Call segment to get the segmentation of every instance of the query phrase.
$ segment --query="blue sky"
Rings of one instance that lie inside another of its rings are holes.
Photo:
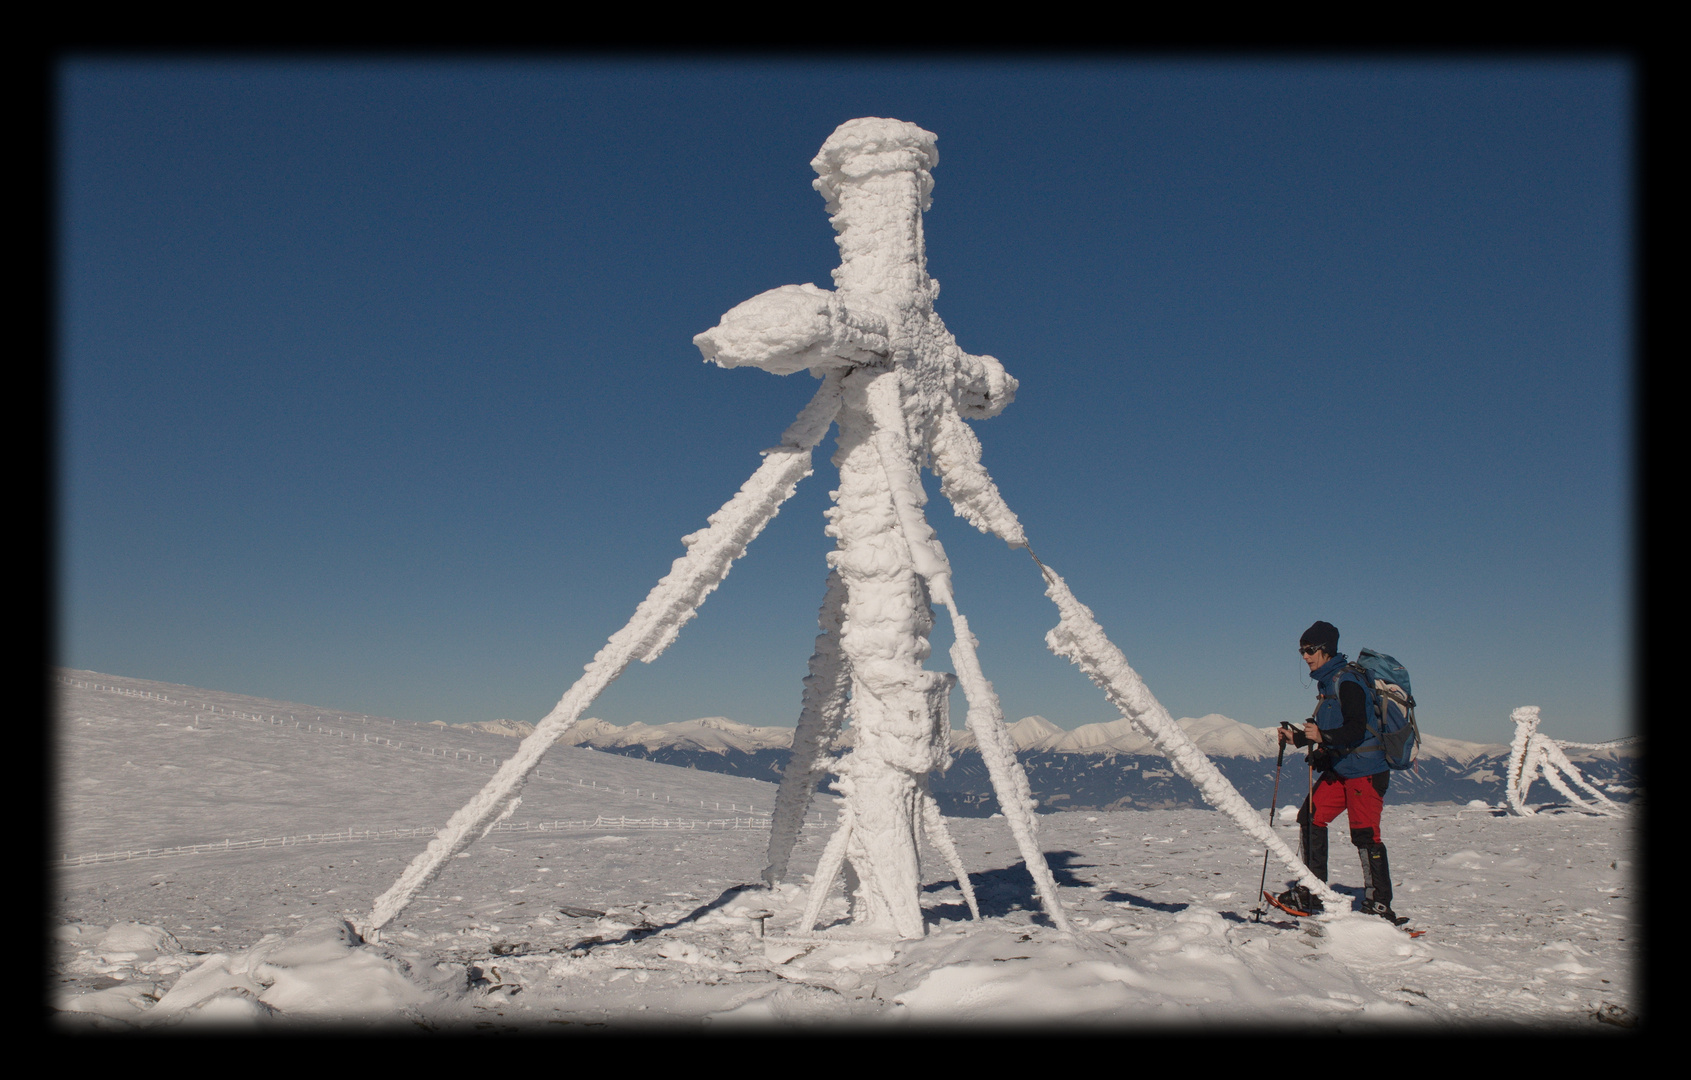
[[[1015,404],[977,427],[990,468],[1042,557],[1062,573],[1174,715],[1225,714],[1260,726],[1308,715],[1313,693],[1294,644],[1317,617],[1409,666],[1426,731],[1484,742],[1507,740],[1512,706],[1540,704],[1550,734],[1596,740],[1631,731],[1631,71],[1618,60],[792,61],[115,60],[85,57],[60,68],[59,664],[423,720],[538,719],[814,392],[811,378],[705,366],[690,339],[738,302],[780,284],[829,281],[836,249],[807,163],[834,126],[854,116],[898,116],[938,133],[940,158],[926,230],[940,313],[965,350],[995,354],[1022,385]],[[662,659],[627,671],[591,712],[620,724],[721,715],[756,724],[793,724],[823,586],[830,438],[812,476]],[[1008,717],[1039,713],[1065,727],[1115,718],[1101,694],[1042,644],[1055,617],[1029,559],[961,525],[931,485],[930,510]]]

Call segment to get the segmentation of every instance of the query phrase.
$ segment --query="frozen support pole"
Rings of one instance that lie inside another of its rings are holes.
[[[1173,720],[1099,626],[1090,610],[1078,602],[1061,577],[1039,560],[1029,544],[1022,527],[979,462],[980,446],[966,426],[954,415],[941,427],[934,460],[942,478],[942,487],[958,513],[982,531],[991,531],[1011,546],[1026,549],[1046,579],[1047,593],[1059,609],[1059,625],[1047,635],[1048,648],[1076,663],[1135,727],[1148,736],[1182,776],[1194,784],[1209,804],[1227,813],[1245,832],[1264,844],[1299,880],[1331,902],[1344,903],[1310,872]],[[957,632],[958,646],[974,643],[963,622]],[[1013,758],[1013,751],[1007,746],[995,749],[995,756]],[[1026,796],[1026,780],[1018,766],[1015,776]],[[963,674],[967,660],[958,658],[958,671]],[[981,752],[987,753],[984,737]]]
[[[1047,594],[1058,607],[1060,623],[1046,635],[1049,649],[1073,662],[1101,689],[1122,714],[1153,741],[1179,773],[1195,786],[1211,806],[1227,814],[1249,835],[1265,845],[1301,883],[1320,896],[1332,911],[1349,910],[1349,899],[1336,894],[1311,873],[1172,718],[1096,622],[1092,612],[1077,601],[1061,577],[1040,562],[1047,585]]]
[[[791,853],[798,839],[816,787],[826,773],[846,714],[850,677],[838,639],[846,590],[837,570],[828,575],[826,593],[818,619],[822,633],[817,636],[803,690],[801,709],[793,740],[791,754],[778,788],[764,874],[765,882],[773,885],[787,877]]]
[[[729,502],[709,517],[706,528],[681,539],[688,550],[638,607],[631,620],[608,640],[572,687],[474,798],[457,812],[387,891],[377,898],[363,932],[367,938],[392,921],[439,872],[445,861],[469,846],[517,808],[520,789],[548,749],[571,728],[596,697],[635,659],[650,663],[673,641],[680,629],[727,574],[731,566],[811,471],[811,452],[829,428],[839,407],[839,380],[829,378],[784,434],[780,445],[765,452],[765,460]]]

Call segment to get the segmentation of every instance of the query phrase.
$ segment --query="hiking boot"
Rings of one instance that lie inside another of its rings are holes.
[[[1369,903],[1379,903],[1388,909],[1392,899],[1391,877],[1385,844],[1372,842],[1358,843],[1356,847],[1361,861],[1364,888],[1363,897],[1365,903],[1364,910],[1373,910],[1365,906]]]
[[[1321,899],[1300,883],[1276,897],[1276,903],[1284,909],[1291,913],[1305,916],[1318,914],[1324,912],[1324,905]]]
[[[1361,912],[1376,915],[1386,919],[1394,925],[1401,925],[1409,921],[1407,917],[1398,916],[1387,903],[1377,900],[1364,900],[1361,905]]]

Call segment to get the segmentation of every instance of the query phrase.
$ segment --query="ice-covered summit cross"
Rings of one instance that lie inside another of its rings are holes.
[[[512,755],[409,864],[359,926],[370,937],[394,921],[455,856],[517,810],[523,785],[545,755],[632,661],[652,662],[663,652],[811,470],[812,451],[836,422],[840,483],[827,518],[836,543],[793,746],[777,797],[765,880],[782,881],[816,784],[832,768],[845,798],[838,826],[817,867],[804,913],[790,932],[807,933],[817,925],[836,879],[844,869],[855,922],[871,930],[916,938],[924,933],[917,831],[925,832],[955,877],[971,913],[979,915],[972,888],[928,786],[928,775],[948,763],[950,690],[960,685],[968,705],[966,720],[1045,913],[1058,929],[1067,930],[1051,870],[1037,841],[1033,800],[993,688],[979,668],[975,638],[957,605],[946,555],[925,519],[920,468],[932,468],[955,511],[980,530],[1033,553],[1021,525],[980,463],[980,445],[964,419],[990,418],[1011,402],[1017,386],[993,357],[964,354],[933,310],[938,285],[926,274],[922,222],[933,184],[935,135],[903,121],[866,117],[839,126],[813,162],[842,253],[833,293],[808,284],[779,287],[731,309],[718,326],[694,338],[708,361],[786,374],[809,369],[824,384],[738,492],[683,542],[683,554]],[[1332,905],[1342,902],[1303,866],[1169,715],[1058,574],[1038,563],[1060,621],[1045,637],[1050,650],[1073,661],[1208,801],[1275,853],[1297,878]],[[925,670],[935,601],[945,607],[953,625],[952,673]]]

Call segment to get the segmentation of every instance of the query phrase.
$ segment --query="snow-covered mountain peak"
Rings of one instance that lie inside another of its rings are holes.
[[[1039,714],[1022,718],[1007,727],[1018,750],[1043,749],[1054,740],[1059,739],[1066,733],[1054,723]]]
[[[1257,758],[1274,755],[1277,751],[1274,728],[1257,728],[1218,714],[1211,713],[1199,718],[1183,718],[1176,722],[1205,753],[1211,756]]]

